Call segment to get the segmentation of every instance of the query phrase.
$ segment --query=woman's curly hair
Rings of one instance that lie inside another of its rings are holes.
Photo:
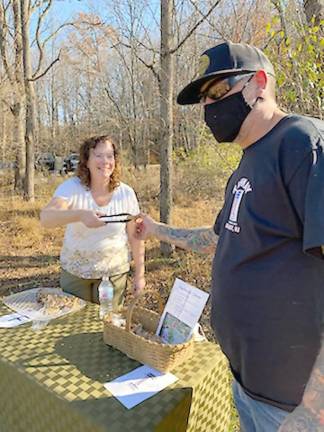
[[[87,166],[90,154],[90,149],[95,149],[98,144],[106,141],[110,142],[113,148],[115,161],[115,169],[111,175],[110,180],[108,187],[108,191],[111,192],[119,186],[120,182],[120,163],[118,151],[116,145],[112,139],[107,135],[100,136],[95,136],[88,139],[83,142],[80,148],[80,159],[76,175],[80,178],[81,183],[89,189],[91,185],[91,177],[90,172]]]

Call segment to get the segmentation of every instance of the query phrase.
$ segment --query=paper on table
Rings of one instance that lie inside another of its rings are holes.
[[[173,287],[157,328],[156,334],[160,336],[165,342],[177,344],[187,341],[190,337],[194,328],[198,321],[209,296],[207,293],[177,278],[174,283]]]
[[[12,328],[31,321],[29,317],[15,313],[10,313],[12,314],[5,315],[0,317],[0,328]]]
[[[146,365],[144,365],[110,382],[105,383],[104,385],[126,408],[130,409],[164,389],[164,388],[178,380],[177,377],[170,373],[162,373]]]

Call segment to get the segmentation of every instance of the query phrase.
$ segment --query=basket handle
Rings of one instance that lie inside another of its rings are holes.
[[[131,331],[132,318],[134,309],[136,305],[139,300],[143,299],[144,295],[151,292],[158,301],[158,307],[160,315],[162,313],[164,308],[162,300],[159,294],[155,291],[151,290],[147,290],[136,297],[134,297],[127,308],[126,317],[126,331],[129,332]]]

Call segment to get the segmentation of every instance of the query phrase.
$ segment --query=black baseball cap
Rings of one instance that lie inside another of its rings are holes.
[[[261,50],[253,46],[242,43],[233,43],[229,41],[225,41],[205,51],[200,57],[198,77],[184,88],[178,95],[177,102],[182,105],[199,103],[200,99],[200,90],[202,85],[206,82],[214,78],[224,78],[235,75],[246,74],[250,72],[255,72],[261,69],[265,70],[270,75],[275,76],[274,68],[269,60]]]

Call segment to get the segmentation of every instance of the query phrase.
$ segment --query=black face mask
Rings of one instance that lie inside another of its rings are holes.
[[[215,102],[207,105],[205,105],[205,121],[216,139],[219,143],[224,142],[233,142],[237,136],[244,121],[252,108],[245,100],[241,91],[228,96],[224,99]]]

